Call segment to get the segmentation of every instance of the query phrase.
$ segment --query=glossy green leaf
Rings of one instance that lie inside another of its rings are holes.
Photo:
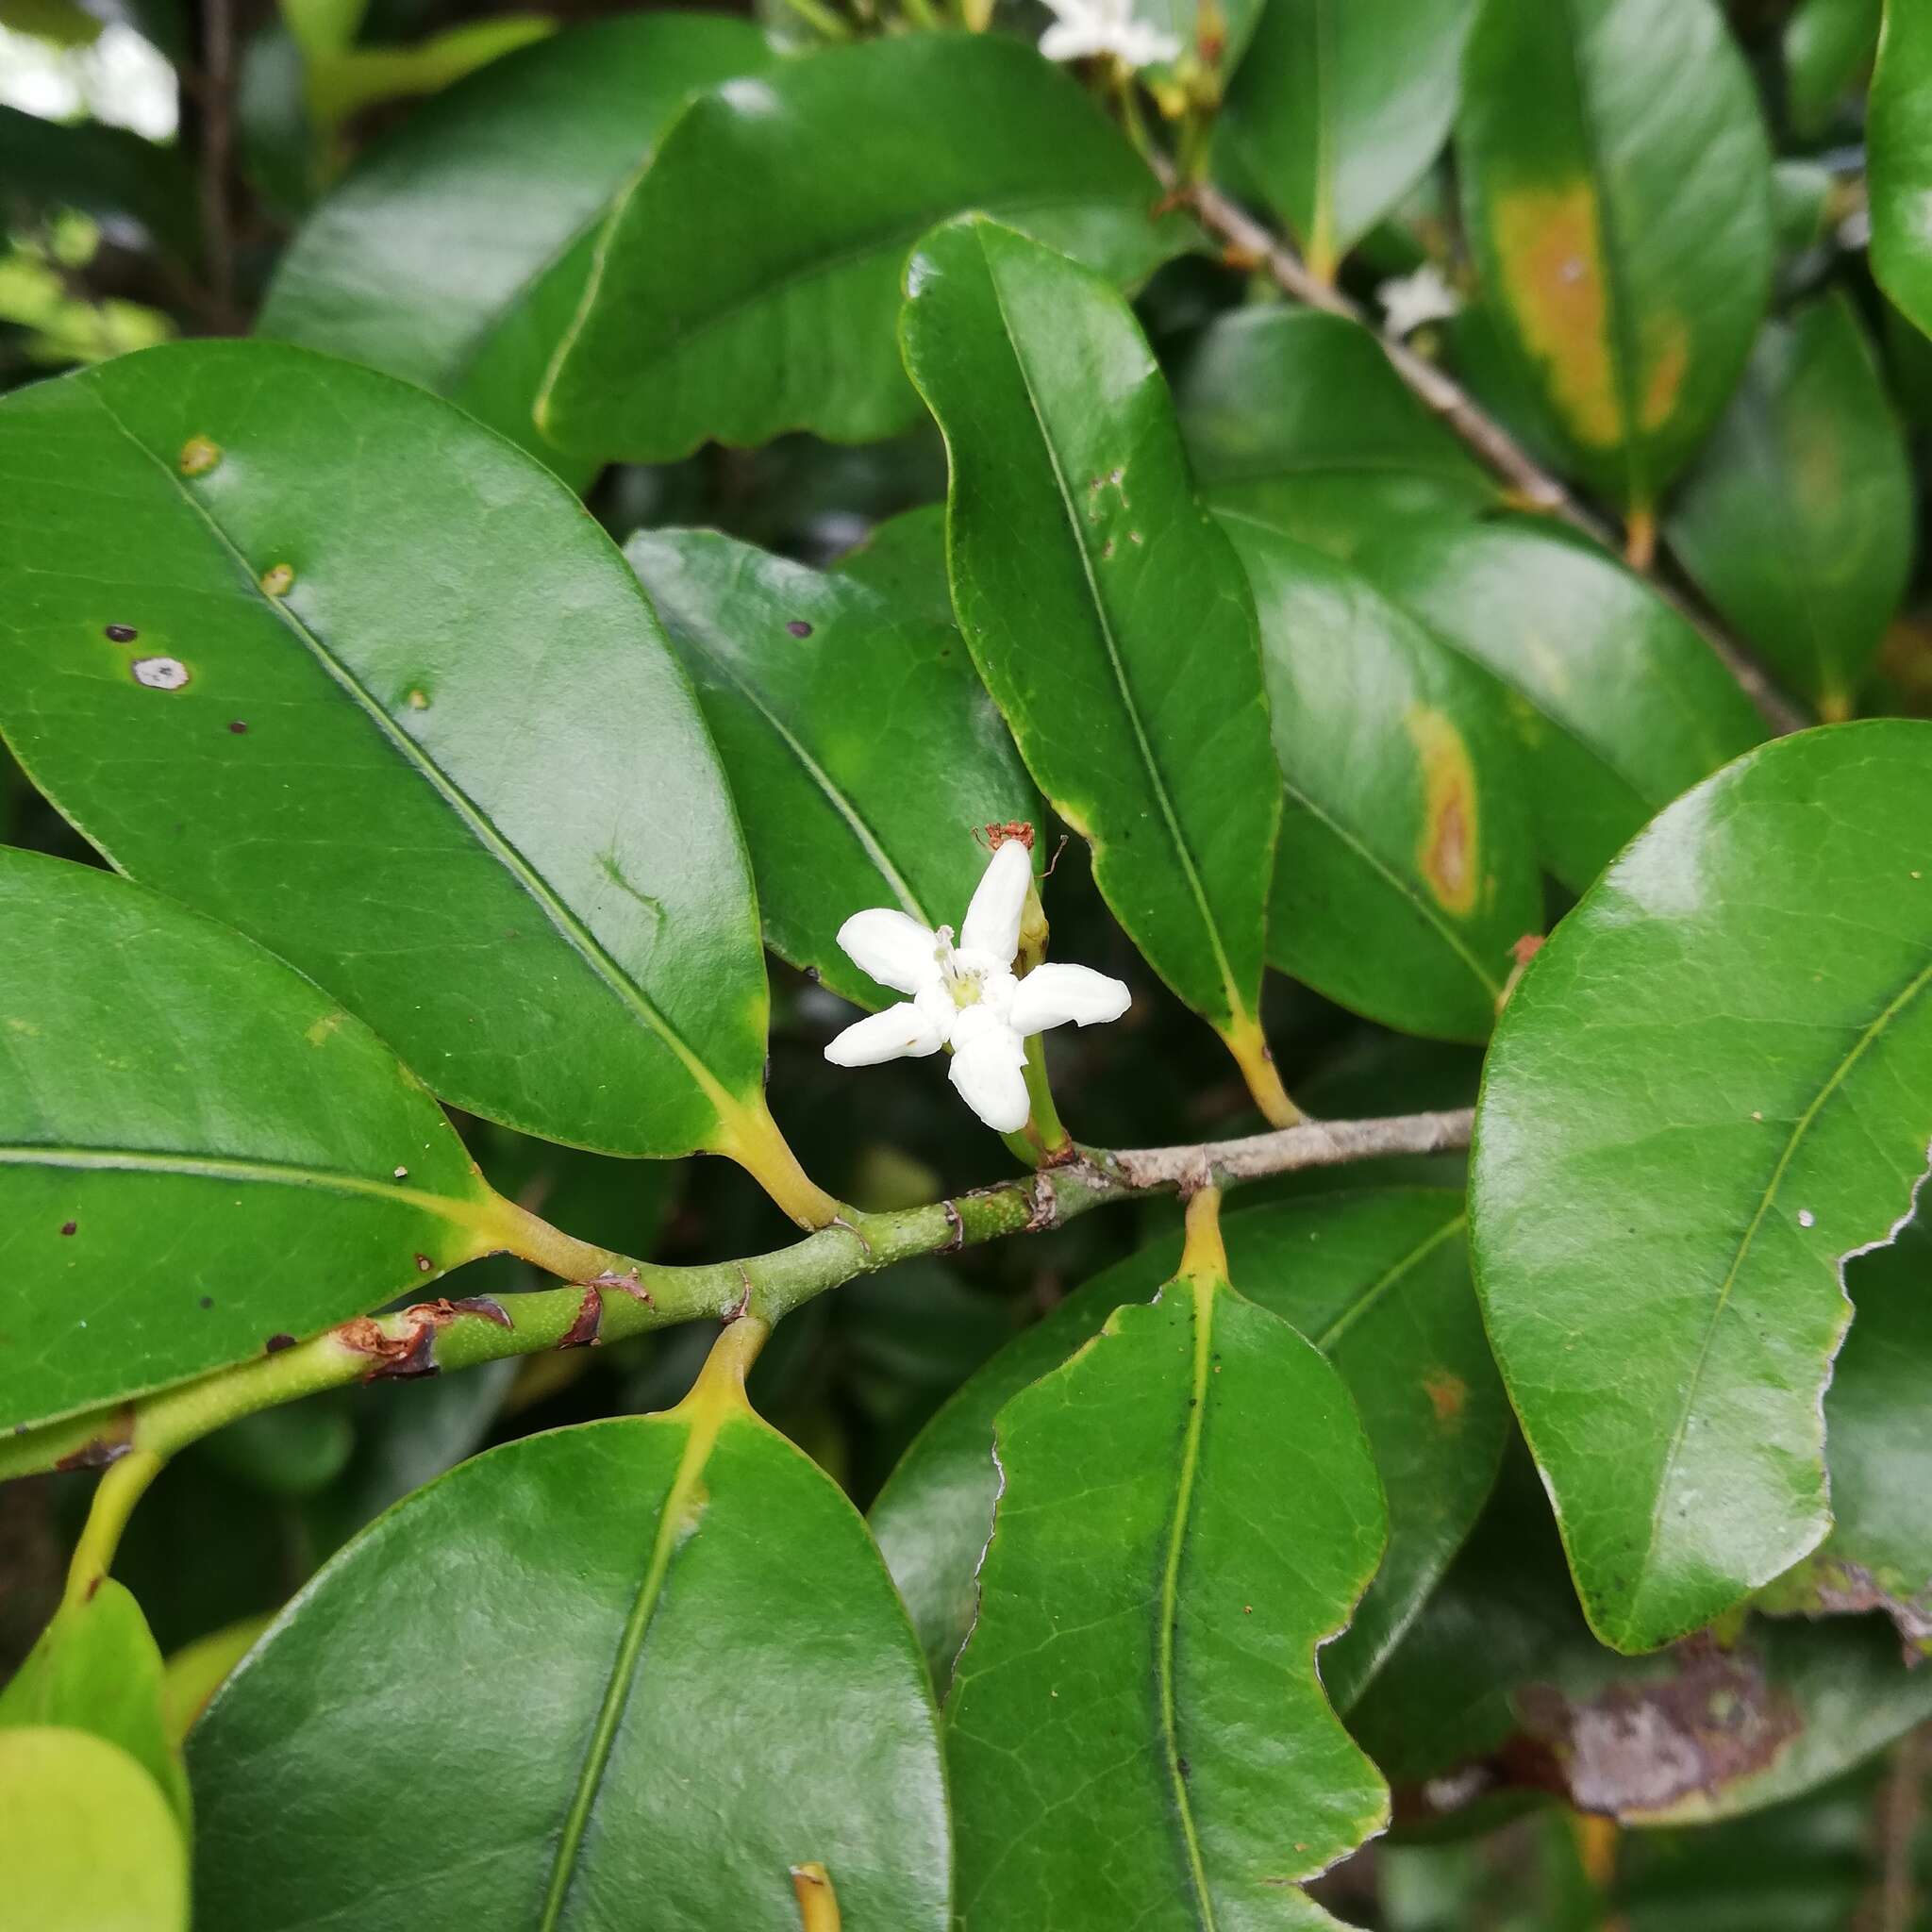
[[[1272,306],[1241,308],[1216,321],[1191,354],[1179,382],[1176,398],[1193,468],[1208,503],[1346,558],[1377,534],[1494,506],[1497,491],[1463,445],[1397,377],[1378,344],[1364,326],[1318,310]]]
[[[156,1782],[185,1830],[191,1810],[187,1779],[168,1729],[163,1705],[161,1656],[133,1596],[111,1577],[103,1577],[83,1600],[63,1603],[0,1695],[0,1751],[8,1734],[25,1727],[57,1727],[89,1732],[125,1752]]]
[[[530,416],[539,383],[585,289],[598,227],[682,104],[695,91],[769,67],[771,52],[750,25],[723,16],[654,12],[589,23],[498,62],[416,110],[320,204],[281,259],[258,323],[259,333],[345,356],[439,391],[580,481],[592,465],[569,462],[539,438]]]
[[[433,1100],[371,1033],[311,983],[235,934],[108,874],[34,854],[0,853],[0,1427],[17,1426],[74,1412],[256,1355],[279,1336],[299,1336],[404,1292],[494,1244],[478,1228],[490,1195]]]
[[[1128,142],[1073,78],[1006,37],[919,34],[835,48],[717,90],[691,105],[617,207],[600,242],[592,281],[537,408],[545,434],[574,453],[658,460],[680,458],[708,439],[752,445],[796,427],[844,442],[881,439],[919,420],[892,335],[902,275],[910,247],[932,225],[968,208],[1007,215],[1123,283],[1138,280],[1183,242],[1184,226],[1151,217],[1160,189]]]
[[[7,1910],[15,1923],[35,1932],[189,1932],[188,1857],[179,1827],[156,1782],[124,1750],[80,1730],[44,1727],[0,1731],[0,1872],[6,1873]]]
[[[1542,1794],[1632,1825],[1689,1824],[1758,1810],[1817,1789],[1932,1715],[1932,1673],[1907,1669],[1883,1619],[1844,1620],[1818,1625],[1750,1617],[1638,1659],[1600,1648],[1578,1613],[1549,1513],[1527,1457],[1512,1455],[1484,1519],[1366,1697],[1350,1711],[1350,1727],[1392,1783],[1397,1831],[1407,1827],[1482,1830]]]
[[[1472,247],[1506,342],[1560,429],[1580,473],[1633,513],[1646,513],[1724,408],[1765,310],[1773,258],[1769,151],[1749,74],[1714,0],[1481,0],[1467,49],[1457,147]]]
[[[1794,132],[1808,140],[1825,132],[1837,108],[1869,68],[1876,49],[1884,0],[1801,0],[1784,28],[1783,46],[1787,106]]]
[[[648,1923],[655,1932],[799,1932],[791,1867],[816,1860],[829,1871],[845,1932],[942,1932],[948,1922],[949,1840],[936,1718],[912,1637],[863,1526],[827,1476],[755,1417],[711,1372],[678,1410],[528,1437],[465,1464],[388,1512],[318,1575],[219,1692],[189,1740],[198,1813],[196,1889],[200,1932],[277,1932],[332,1917],[363,1932],[448,1932],[477,1925],[601,1927]],[[368,1857],[408,1817],[435,1821],[429,1863]]]
[[[1513,995],[1491,1046],[1477,1120],[1471,1198],[1477,1282],[1495,1355],[1554,1501],[1580,1593],[1596,1631],[1620,1649],[1644,1650],[1707,1623],[1813,1549],[1828,1530],[1821,1399],[1848,1314],[1840,1271],[1847,1256],[1887,1241],[1908,1211],[1932,1138],[1932,886],[1923,830],[1932,813],[1932,724],[1890,721],[1831,727],[1777,741],[1730,766],[1657,817],[1565,921]]]
[[[860,908],[895,905],[929,927],[958,921],[987,865],[983,827],[1012,820],[1038,823],[1039,803],[956,628],[911,613],[848,576],[822,574],[709,531],[654,531],[634,536],[625,549],[689,672],[728,774],[751,850],[767,942],[792,965],[814,968],[829,987],[870,1008],[888,996],[838,948],[841,923]]]
[[[1400,200],[1440,154],[1455,116],[1460,52],[1474,0],[1268,0],[1248,52],[1230,89],[1219,128],[1240,168],[1286,223],[1316,275],[1330,280],[1340,258]]]
[[[766,993],[750,873],[728,794],[698,708],[633,574],[564,488],[536,463],[434,396],[377,373],[279,344],[201,342],[168,346],[10,395],[0,408],[0,471],[18,508],[0,551],[0,726],[34,780],[115,864],[269,944],[379,1030],[433,1089],[467,1109],[543,1136],[616,1153],[670,1155],[724,1143],[735,1122],[761,1115]]]
[[[1224,1226],[1231,1271],[1250,1298],[1307,1334],[1339,1371],[1357,1406],[1388,1498],[1389,1541],[1382,1565],[1346,1634],[1323,1650],[1322,1679],[1339,1708],[1353,1703],[1416,1613],[1477,1516],[1494,1475],[1507,1430],[1507,1405],[1485,1342],[1464,1260],[1459,1192],[1444,1189],[1386,1189],[1281,1203],[1228,1216]],[[1158,1241],[1091,1280],[1000,1352],[944,1406],[908,1452],[872,1508],[872,1525],[913,1619],[936,1680],[943,1689],[973,1621],[977,1568],[992,1522],[1000,1477],[992,1457],[993,1420],[1011,1398],[1065,1362],[1124,1304],[1147,1300],[1174,1270],[1179,1237]]]
[[[1512,943],[1542,926],[1541,877],[1521,799],[1518,760],[1493,680],[1441,642],[1349,567],[1257,525],[1230,519],[1227,525],[1247,570],[1258,611],[1274,744],[1287,790],[1270,913],[1270,962],[1344,1007],[1400,1030],[1448,1039],[1487,1039],[1510,967]]]
[[[1396,538],[1363,554],[1361,568],[1435,634],[1498,679],[1524,763],[1526,802],[1544,865],[1563,883],[1579,892],[1656,810],[1764,736],[1764,722],[1694,628],[1635,575],[1594,550],[1521,521],[1469,527],[1442,525]]]
[[[1925,334],[1932,335],[1932,14],[1912,0],[1888,0],[1868,107],[1866,132],[1872,271],[1890,301]]]
[[[1092,845],[1094,879],[1116,917],[1158,973],[1226,1040],[1246,1072],[1266,1064],[1257,1016],[1269,875],[1280,808],[1253,601],[1232,543],[1195,501],[1165,384],[1126,304],[1094,273],[996,223],[973,217],[935,231],[914,256],[902,329],[908,369],[946,434],[951,466],[947,541],[956,612],[975,661],[1047,801]]]
[[[1893,1619],[1911,1662],[1932,1652],[1932,1416],[1923,1396],[1932,1360],[1932,1230],[1917,1220],[1889,1246],[1850,1262],[1845,1277],[1857,1314],[1834,1364],[1824,1411],[1833,1528],[1818,1550],[1758,1595],[1757,1606],[1778,1612],[1822,1616],[1882,1609]]]
[[[1333,1924],[1297,1888],[1383,1825],[1387,1792],[1330,1709],[1315,1669],[1316,1647],[1343,1628],[1380,1556],[1386,1527],[1379,1482],[1344,1383],[1288,1323],[1230,1289],[1218,1242],[1195,1240],[1156,1302],[1118,1308],[1074,1357],[1004,1405],[995,1426],[1002,1491],[978,1579],[979,1608],[946,1699],[945,1730],[958,1850],[961,1932],[1049,1924],[1067,1932],[1128,1924],[1300,1926]]]
[[[1722,614],[1759,651],[1775,674],[1831,720],[1846,718],[1905,590],[1914,546],[1913,486],[1902,432],[1856,311],[1841,292],[1800,310],[1790,322],[1767,325],[1737,395],[1676,499],[1668,525],[1673,550]]]

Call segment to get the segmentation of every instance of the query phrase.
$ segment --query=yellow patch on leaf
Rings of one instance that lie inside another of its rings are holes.
[[[1452,916],[1467,917],[1476,908],[1480,873],[1475,776],[1468,749],[1459,732],[1446,716],[1431,708],[1411,707],[1403,720],[1420,758],[1424,786],[1423,825],[1416,851],[1419,873],[1434,896]]]
[[[1554,189],[1519,188],[1497,196],[1491,228],[1506,301],[1526,349],[1546,370],[1551,400],[1568,428],[1587,446],[1610,448],[1623,441],[1624,424],[1615,375],[1598,203],[1589,183],[1580,180]]]
[[[1431,1404],[1437,1424],[1447,1427],[1458,1422],[1469,1394],[1468,1385],[1463,1379],[1443,1368],[1435,1368],[1424,1376],[1423,1387]]]
[[[1675,412],[1690,361],[1690,335],[1683,318],[1670,312],[1653,315],[1645,326],[1646,366],[1640,413],[1641,427],[1653,434],[1665,426]]]

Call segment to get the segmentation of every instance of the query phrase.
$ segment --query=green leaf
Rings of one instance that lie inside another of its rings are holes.
[[[1923,1398],[1927,1366],[1932,1363],[1932,1302],[1925,1291],[1932,1274],[1932,1229],[1916,1221],[1892,1244],[1849,1263],[1845,1278],[1856,1310],[1855,1320],[1833,1366],[1824,1412],[1833,1525],[1820,1548],[1757,1597],[1757,1607],[1782,1614],[1837,1615],[1882,1608],[1893,1619],[1912,1664],[1932,1651],[1932,1418]]]
[[[933,225],[966,208],[1003,213],[1123,283],[1140,279],[1185,241],[1184,225],[1151,218],[1160,189],[1128,142],[1076,83],[1024,46],[1003,37],[922,34],[866,42],[787,62],[768,77],[734,82],[693,102],[618,205],[599,243],[595,274],[537,408],[544,433],[576,454],[671,460],[710,439],[748,446],[798,427],[841,442],[882,439],[919,420],[892,337],[902,273],[909,248]]]
[[[1837,292],[1764,329],[1742,385],[1675,502],[1668,525],[1673,550],[1712,603],[1758,650],[1782,679],[1832,721],[1845,718],[1902,597],[1911,564],[1914,527],[1913,487],[1904,439],[1869,343],[1847,297]]]
[[[641,591],[615,548],[552,475],[442,401],[387,376],[276,343],[175,344],[13,394],[0,408],[0,475],[29,480],[0,553],[0,725],[33,779],[117,866],[233,924],[280,953],[383,1033],[433,1089],[467,1109],[542,1136],[614,1153],[674,1155],[758,1131],[767,1000],[751,876],[729,797],[698,708]]]
[[[411,113],[315,210],[281,259],[258,321],[258,333],[348,357],[442,392],[577,482],[594,466],[565,459],[538,435],[530,413],[541,379],[587,284],[597,229],[681,105],[695,91],[771,64],[764,40],[746,24],[720,16],[653,12],[586,24],[504,59]]]
[[[0,1753],[8,1734],[25,1727],[57,1727],[89,1732],[124,1751],[150,1776],[167,1799],[184,1832],[191,1822],[187,1778],[168,1729],[163,1706],[161,1656],[133,1596],[112,1578],[102,1577],[82,1600],[64,1602],[0,1696]]]
[[[1287,225],[1317,276],[1331,281],[1341,258],[1402,199],[1440,154],[1456,113],[1458,60],[1474,0],[1268,0],[1248,53],[1230,88],[1219,129],[1241,169]]]
[[[862,542],[834,562],[833,571],[867,586],[908,613],[915,612],[950,627],[955,627],[945,553],[945,505],[924,504],[890,517],[873,527]]]
[[[975,216],[927,236],[913,259],[902,328],[908,369],[946,435],[951,466],[947,541],[956,612],[974,659],[1046,800],[1092,845],[1094,878],[1116,917],[1158,974],[1227,1041],[1259,1098],[1274,1079],[1257,1019],[1269,874],[1280,808],[1253,601],[1233,545],[1195,501],[1166,387],[1128,307],[1099,275],[1013,231]]]
[[[257,1615],[237,1620],[186,1644],[166,1659],[160,1688],[164,1723],[169,1741],[178,1749],[212,1695],[274,1621],[271,1615]]]
[[[1387,1791],[1330,1709],[1314,1665],[1317,1646],[1343,1628],[1380,1556],[1386,1527],[1380,1486],[1348,1391],[1331,1366],[1282,1319],[1233,1291],[1211,1224],[1153,1304],[1122,1307],[1072,1360],[1006,1404],[995,1424],[1001,1493],[978,1581],[979,1612],[955,1673],[944,1719],[959,1860],[958,1924],[967,1932],[1049,1924],[1067,1932],[1128,1924],[1313,1926],[1334,1924],[1296,1889],[1387,1822]]]
[[[258,1353],[402,1293],[495,1245],[485,1227],[491,1196],[435,1103],[377,1040],[318,988],[239,936],[108,874],[36,855],[4,850],[0,858],[0,1426],[18,1427],[124,1398]]]
[[[1461,443],[1397,377],[1374,338],[1362,325],[1317,310],[1271,306],[1242,308],[1217,320],[1194,350],[1180,379],[1176,397],[1190,455],[1204,495],[1214,506],[1347,558],[1373,536],[1453,515],[1472,515],[1497,503],[1495,489]]]
[[[1827,1531],[1822,1399],[1848,1312],[1840,1274],[1846,1257],[1891,1238],[1927,1165],[1932,1116],[1932,891],[1922,834],[1932,808],[1932,724],[1886,720],[1784,738],[1738,761],[1658,816],[1565,921],[1513,995],[1491,1048],[1477,1125],[1471,1196],[1476,1274],[1492,1347],[1551,1493],[1586,1610],[1605,1641],[1641,1651],[1706,1624],[1814,1548]]]
[[[199,1814],[196,1886],[202,1932],[276,1932],[332,1916],[365,1932],[432,1925],[600,1926],[648,1921],[653,1927],[799,1932],[790,1868],[815,1859],[828,1870],[846,1932],[942,1932],[948,1922],[949,1837],[935,1714],[911,1635],[863,1526],[827,1476],[756,1418],[714,1367],[678,1409],[528,1437],[463,1465],[383,1516],[319,1574],[220,1691],[189,1740]],[[435,1818],[434,1896],[366,1852],[392,1838],[398,1817]]]
[[[1493,680],[1434,638],[1350,568],[1253,524],[1227,524],[1248,573],[1259,616],[1274,740],[1287,791],[1270,914],[1270,962],[1342,1006],[1403,1031],[1475,1041],[1489,1037],[1516,940],[1542,928],[1541,881],[1520,800],[1517,757]]]
[[[1418,1611],[1478,1514],[1495,1474],[1507,1424],[1507,1404],[1490,1358],[1465,1265],[1460,1192],[1445,1189],[1389,1189],[1285,1202],[1228,1216],[1224,1225],[1232,1272],[1254,1300],[1310,1336],[1340,1372],[1357,1406],[1389,1500],[1388,1553],[1347,1633],[1323,1651],[1323,1680],[1338,1707],[1348,1708]],[[1174,1270],[1181,1245],[1177,1237],[1157,1242],[1094,1278],[1006,1347],[945,1405],[909,1449],[873,1507],[871,1523],[918,1630],[936,1681],[943,1689],[973,1621],[977,1566],[992,1523],[1000,1478],[992,1458],[993,1419],[1012,1397],[1066,1361],[1123,1304],[1146,1300]]]
[[[1562,432],[1578,471],[1634,515],[1649,516],[1664,485],[1702,441],[1732,390],[1766,307],[1773,258],[1769,151],[1749,74],[1713,0],[1482,0],[1465,57],[1457,149],[1471,244],[1506,341]]]
[[[1932,15],[1910,0],[1888,0],[1868,106],[1866,132],[1869,198],[1872,223],[1871,263],[1874,276],[1893,304],[1924,332],[1932,336],[1932,224],[1926,220],[1927,196],[1932,194]]]
[[[1881,24],[1884,0],[1802,0],[1784,27],[1783,45],[1788,110],[1793,129],[1802,139],[1812,140],[1827,131],[1835,112],[1873,62]]]
[[[881,1004],[880,990],[841,953],[835,940],[841,922],[862,907],[895,906],[929,927],[959,919],[987,865],[981,828],[1011,820],[1037,823],[1040,808],[1002,722],[986,696],[957,629],[906,609],[847,576],[822,574],[708,531],[661,531],[636,535],[625,551],[677,647],[715,737],[747,832],[768,944],[795,966],[813,968],[833,990],[870,1008]]]
[[[1545,1501],[1526,1457],[1512,1455],[1483,1521],[1375,1683],[1350,1713],[1351,1729],[1392,1783],[1397,1827],[1482,1829],[1519,1809],[1526,1797],[1549,1795],[1630,1825],[1690,1824],[1756,1811],[1817,1789],[1932,1715],[1932,1673],[1908,1670],[1886,1624],[1874,1618],[1814,1625],[1751,1617],[1640,1659],[1616,1656],[1596,1644],[1576,1607]]]
[[[125,1751],[83,1731],[48,1727],[0,1731],[0,1870],[7,1874],[8,1911],[34,1932],[189,1932],[188,1858],[179,1827],[155,1781]]]
[[[1360,567],[1439,638],[1497,678],[1525,766],[1527,806],[1544,866],[1573,891],[1580,891],[1656,810],[1763,737],[1764,722],[1694,628],[1639,578],[1599,552],[1523,521],[1470,527],[1446,525],[1399,536],[1363,555]]]

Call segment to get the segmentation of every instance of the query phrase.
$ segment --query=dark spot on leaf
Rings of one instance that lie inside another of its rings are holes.
[[[269,1336],[264,1345],[266,1354],[274,1355],[294,1346],[296,1342],[296,1337],[286,1333],[278,1333]]]
[[[109,641],[119,643],[128,643],[136,641],[140,635],[137,627],[117,624],[111,624],[105,626],[104,634]]]
[[[59,1232],[64,1237],[70,1237],[75,1234],[77,1230],[77,1224],[74,1221],[68,1221],[61,1225]]]
[[[212,1296],[204,1295],[199,1298],[199,1307],[204,1309],[210,1309],[214,1305]]]
[[[813,633],[812,624],[801,619],[789,621],[786,625],[787,631],[794,638],[802,640],[810,637]]]
[[[246,723],[239,720],[229,722],[228,728],[230,733],[236,735],[244,735],[249,728]]]
[[[414,1257],[415,1263],[419,1272],[427,1273],[434,1272],[434,1263],[430,1257],[418,1252]]]
[[[557,1344],[558,1351],[598,1344],[603,1308],[600,1289],[593,1284],[587,1288],[577,1312],[570,1327]]]

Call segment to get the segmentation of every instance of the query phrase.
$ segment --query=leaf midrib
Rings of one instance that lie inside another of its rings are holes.
[[[590,1818],[627,1704],[642,1648],[675,1556],[691,1528],[691,1508],[719,1435],[736,1412],[718,1402],[700,1405],[687,1424],[689,1434],[661,1508],[652,1549],[618,1645],[605,1692],[560,1832],[541,1917],[532,1932],[557,1932],[577,1866]]]
[[[841,819],[907,912],[927,927],[935,923],[885,850],[882,842],[860,813],[856,804],[841,790],[797,737],[766,704],[760,694],[725,657],[711,649],[693,627],[680,632],[687,643],[738,690],[790,752]]]
[[[619,1001],[664,1042],[706,1099],[723,1118],[737,1108],[733,1098],[641,988],[636,984],[516,847],[458,784],[400,727],[355,675],[281,599],[269,597],[261,589],[243,553],[206,506],[185,487],[169,463],[133,433],[94,382],[83,386],[119,434],[163,475],[176,495],[201,521],[229,557],[258,600],[266,606],[366,716],[408,767],[423,778],[530,899],[563,941]]]
[[[1657,1475],[1648,1536],[1632,1595],[1633,1609],[1654,1574],[1652,1566],[1675,1471],[1719,1327],[1752,1247],[1795,1154],[1824,1105],[1880,1035],[1932,980],[1932,963],[1922,969],[1863,1030],[1794,1124],[1767,1182],[1757,1208],[1739,1241],[1707,1324],[1665,1457]]]
[[[1174,1506],[1159,1595],[1159,1621],[1156,1662],[1159,1700],[1159,1721],[1164,1761],[1203,1932],[1215,1932],[1217,1921],[1178,1743],[1174,1658],[1181,1563],[1196,1478],[1209,1387],[1213,1325],[1219,1290],[1214,1284],[1183,1279],[1192,1295],[1193,1357]]]
[[[1457,1212],[1419,1242],[1352,1300],[1331,1321],[1320,1336],[1309,1339],[1325,1357],[1350,1329],[1357,1325],[1389,1293],[1441,1247],[1465,1231],[1466,1212]]]
[[[1066,518],[1071,541],[1079,559],[1110,668],[1155,797],[1198,912],[1226,997],[1231,1022],[1249,1017],[1249,1008],[1235,985],[1232,971],[1195,862],[1185,837],[1127,679],[1109,612],[1101,592],[1091,556],[1082,536],[1079,514],[1010,315],[983,233],[976,233],[988,284],[1013,356]]]
[[[443,1219],[467,1224],[473,1216],[473,1203],[345,1172],[298,1162],[161,1150],[67,1146],[0,1144],[0,1166],[54,1167],[77,1171],[125,1172],[303,1188],[378,1198],[431,1212]]]

